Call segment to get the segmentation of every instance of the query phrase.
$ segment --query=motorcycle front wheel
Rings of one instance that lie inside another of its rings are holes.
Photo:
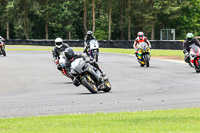
[[[1,49],[2,53],[5,57],[6,55],[6,53],[4,48],[2,46]]]
[[[105,92],[109,92],[111,89],[111,85],[109,81],[107,79],[104,83],[106,87],[104,87],[106,88],[102,90]]]
[[[149,68],[149,55],[144,55],[144,60],[147,68],[148,66]]]
[[[199,69],[196,69],[196,72],[199,73],[200,71],[200,59],[197,60],[198,64],[197,68]]]
[[[98,61],[98,56],[97,51],[94,51],[94,58],[97,63]]]
[[[84,87],[86,87],[90,92],[94,94],[98,92],[98,90],[96,86],[94,81],[89,77],[91,76],[87,76],[85,77],[81,80],[81,81]]]

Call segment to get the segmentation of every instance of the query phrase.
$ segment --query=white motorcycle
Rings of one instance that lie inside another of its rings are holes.
[[[64,55],[64,52],[62,52],[59,57],[60,57],[56,64],[59,64],[62,68],[62,74],[70,78],[71,79],[72,79],[71,75],[69,75],[65,69],[65,65],[66,59]]]
[[[89,44],[90,48],[89,46],[89,51],[88,52],[90,56],[91,57],[97,62],[98,62],[99,50],[99,44],[97,40],[95,39],[94,39],[90,41]]]

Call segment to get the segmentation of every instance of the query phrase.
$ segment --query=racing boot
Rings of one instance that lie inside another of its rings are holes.
[[[105,77],[106,75],[105,71],[104,73],[99,67],[98,69],[101,73],[102,77]]]

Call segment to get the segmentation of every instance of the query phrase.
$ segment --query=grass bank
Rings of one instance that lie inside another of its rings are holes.
[[[53,133],[57,132],[62,133],[95,133],[117,133],[148,132],[155,132],[162,133],[166,132],[167,133],[171,132],[176,133],[186,133],[190,132],[191,133],[200,131],[200,108],[195,108],[191,109],[166,110],[158,111],[145,111],[133,112],[111,113],[84,114],[79,114],[52,116],[28,117],[14,118],[0,119],[0,132],[3,133],[44,133],[42,132],[49,133]]]

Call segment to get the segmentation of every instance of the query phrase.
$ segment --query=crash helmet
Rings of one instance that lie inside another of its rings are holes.
[[[55,45],[57,48],[61,48],[63,44],[63,42],[62,38],[59,37],[55,39]]]
[[[75,54],[72,48],[66,48],[64,52],[64,55],[67,60],[71,60],[74,56]]]
[[[140,40],[142,40],[144,35],[144,34],[141,30],[139,33],[138,31],[138,36]]]
[[[87,34],[88,37],[91,37],[93,33],[91,32],[93,31],[88,31]]]
[[[186,38],[189,42],[191,42],[193,37],[195,36],[191,33],[187,33]]]

